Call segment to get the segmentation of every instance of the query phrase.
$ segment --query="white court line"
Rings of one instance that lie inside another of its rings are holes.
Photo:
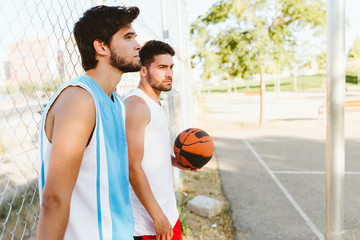
[[[272,171],[273,173],[278,174],[296,174],[313,175],[311,174],[316,175],[324,175],[327,173],[323,171]],[[343,174],[348,175],[360,175],[360,172],[346,172]]]
[[[273,173],[278,174],[304,174],[304,175],[308,174],[312,175],[310,174],[319,175],[324,175],[327,173],[323,171],[273,171]]]
[[[258,160],[268,173],[283,193],[293,206],[298,212],[305,221],[307,225],[308,225],[318,238],[320,240],[325,240],[324,237],[311,220],[291,195],[278,179],[273,172],[262,159],[260,156],[247,141],[246,139],[242,137],[242,139],[247,146]]]
[[[360,172],[346,172],[343,174],[348,175],[360,175]]]

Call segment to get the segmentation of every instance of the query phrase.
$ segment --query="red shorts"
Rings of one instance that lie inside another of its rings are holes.
[[[174,234],[171,240],[183,240],[182,235],[180,223],[179,218],[175,225],[173,229],[173,232]],[[134,240],[151,240],[156,239],[156,236],[154,235],[147,236],[149,235],[145,236],[134,236]]]

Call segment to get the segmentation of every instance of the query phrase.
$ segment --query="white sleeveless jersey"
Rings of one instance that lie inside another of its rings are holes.
[[[66,240],[128,240],[133,239],[133,229],[134,223],[129,193],[128,166],[128,161],[127,146],[125,134],[125,108],[123,103],[118,97],[113,94],[113,102],[109,97],[97,84],[97,83],[86,74],[64,84],[54,95],[44,111],[41,122],[39,142],[40,164],[39,184],[40,196],[40,201],[42,201],[42,193],[46,178],[50,155],[52,145],[47,138],[44,128],[47,112],[61,92],[68,86],[79,86],[87,90],[92,96],[95,102],[96,108],[96,125],[91,139],[89,144],[85,149],[76,183],[71,198],[69,219],[64,238]]]
[[[128,97],[134,95],[143,99],[146,103],[150,111],[151,117],[150,121],[145,129],[144,154],[142,162],[142,167],[146,175],[152,191],[153,195],[171,224],[174,227],[179,217],[179,215],[176,204],[176,200],[173,186],[171,156],[169,140],[169,132],[166,113],[162,107],[149,97],[140,89],[136,87],[136,89],[131,90]],[[153,221],[152,219],[143,206],[130,186],[130,195],[135,222],[134,236],[156,235],[153,225]]]

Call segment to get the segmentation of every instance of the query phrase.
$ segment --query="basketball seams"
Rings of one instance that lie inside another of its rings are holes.
[[[184,141],[180,144],[183,144],[184,146],[185,142],[190,135],[198,131],[199,131],[199,129],[195,129],[193,130],[189,129],[184,131],[188,133],[184,139]],[[190,130],[192,131],[187,131]]]
[[[185,144],[186,141],[191,134],[192,134],[198,138],[199,139],[206,137],[210,138],[210,136],[204,131],[200,129],[196,128],[191,128],[184,131],[184,132],[188,133],[185,137],[184,141],[180,144],[186,145],[184,146],[189,146],[192,144]],[[200,137],[202,138],[197,137],[196,134],[198,133],[202,133],[205,134]],[[207,142],[212,142],[211,138],[210,140],[206,141],[204,141],[204,143]],[[196,141],[199,142],[203,142],[201,141]]]
[[[180,165],[194,169],[199,169],[208,162],[211,158],[213,153],[214,147],[213,142],[210,136],[206,132],[201,129],[195,128],[190,128],[180,133],[175,141],[174,148],[174,152],[177,159]]]
[[[185,146],[189,146],[200,143],[204,143],[213,142],[210,140],[206,141],[199,141],[189,144],[184,144],[184,143],[181,145]]]

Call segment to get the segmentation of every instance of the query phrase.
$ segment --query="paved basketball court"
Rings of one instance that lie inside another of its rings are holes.
[[[298,240],[325,239],[326,223],[326,194],[325,151],[326,127],[322,117],[318,115],[318,108],[324,101],[326,94],[320,92],[298,94],[266,95],[265,120],[263,127],[257,127],[258,117],[258,96],[246,97],[239,95],[234,95],[226,97],[217,95],[207,95],[202,105],[206,111],[201,118],[209,120],[201,126],[213,136],[215,143],[215,152],[218,162],[224,192],[230,203],[233,214],[233,222],[235,230],[234,239],[259,240]],[[346,149],[345,202],[345,223],[346,239],[360,239],[360,112],[346,113],[345,123]],[[347,99],[360,99],[358,91],[348,93]]]

